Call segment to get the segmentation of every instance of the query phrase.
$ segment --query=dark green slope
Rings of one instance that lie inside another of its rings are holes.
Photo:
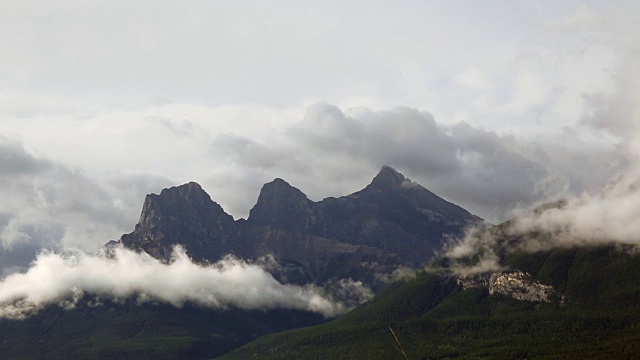
[[[122,305],[107,303],[98,307],[82,305],[73,310],[64,310],[58,307],[50,307],[38,314],[23,320],[0,320],[0,359],[207,359],[215,357],[267,333],[319,323],[323,320],[319,315],[287,310],[273,310],[268,312],[231,310],[211,310],[188,306],[178,309],[169,305],[149,305],[139,306],[134,304]]]
[[[558,295],[551,303],[539,303],[517,300],[505,295],[490,295],[486,289],[478,288],[462,289],[454,278],[425,273],[413,280],[392,285],[368,303],[340,318],[322,325],[265,336],[220,358],[226,359],[403,359],[387,326],[393,327],[410,359],[533,359],[538,358],[561,359],[632,359],[640,357],[640,256],[632,254],[631,249],[609,246],[587,248],[555,250],[530,254],[518,253],[505,256],[502,260],[503,265],[529,272],[534,279],[553,286],[565,297],[562,301]]]

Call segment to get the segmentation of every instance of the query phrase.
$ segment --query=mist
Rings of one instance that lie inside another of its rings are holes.
[[[502,270],[497,253],[499,247],[508,252],[535,252],[563,248],[606,245],[640,245],[640,182],[636,176],[637,172],[633,170],[619,179],[600,193],[569,197],[543,205],[519,216],[495,228],[485,226],[468,229],[464,236],[453,244],[444,255],[454,260],[452,271],[461,276]],[[479,261],[471,266],[465,266],[455,260],[479,255]],[[517,241],[505,242],[509,239],[517,239]]]
[[[605,178],[603,185],[585,189],[576,194],[570,191],[559,193],[554,202],[549,200],[523,212],[498,228],[485,227],[469,229],[465,235],[450,246],[445,256],[458,259],[479,255],[479,262],[470,267],[455,263],[454,271],[461,275],[500,270],[499,259],[495,252],[497,248],[506,246],[507,251],[534,252],[562,248],[611,244],[626,245],[640,245],[640,156],[640,107],[637,100],[640,95],[640,51],[629,51],[616,68],[612,78],[614,86],[610,92],[585,97],[589,110],[585,112],[579,122],[581,129],[595,132],[602,138],[612,139],[613,151],[616,155],[611,167],[592,167],[575,159],[570,166],[581,166],[593,176]],[[520,239],[507,245],[503,242],[507,237]]]
[[[328,318],[346,312],[350,308],[341,302],[336,302],[321,289],[313,285],[298,286],[279,283],[260,265],[229,257],[213,264],[197,264],[190,259],[183,248],[175,246],[171,262],[166,264],[145,253],[138,253],[118,246],[111,253],[106,252],[96,255],[91,255],[79,250],[62,253],[41,252],[25,273],[12,274],[0,280],[0,318],[23,319],[50,305],[56,305],[70,310],[85,296],[118,302],[133,298],[139,303],[161,302],[180,307],[187,302],[214,309],[234,308],[248,310],[266,310],[280,308],[303,310],[319,313]],[[341,289],[357,291],[363,285],[352,282],[343,282]],[[361,301],[369,299],[359,294]]]

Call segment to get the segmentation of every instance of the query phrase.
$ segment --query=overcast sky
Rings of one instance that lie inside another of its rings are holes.
[[[235,218],[245,217],[255,202],[262,184],[280,176],[315,200],[348,194],[365,187],[384,163],[440,195],[497,224],[534,205],[563,196],[597,192],[628,171],[636,156],[629,145],[637,134],[639,79],[639,4],[635,1],[385,1],[22,1],[0,0],[0,231],[2,267],[19,266],[36,249],[76,246],[94,252],[99,245],[134,229],[146,193],[195,180]]]

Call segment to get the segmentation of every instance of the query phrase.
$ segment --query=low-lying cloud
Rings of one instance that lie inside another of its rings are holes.
[[[193,262],[179,246],[174,249],[172,261],[166,264],[145,253],[138,253],[118,246],[109,254],[105,252],[98,255],[90,255],[80,251],[62,253],[46,252],[40,253],[26,272],[11,274],[0,281],[0,318],[25,318],[50,305],[72,308],[86,296],[117,301],[133,298],[140,303],[152,301],[168,303],[179,307],[188,302],[215,309],[236,308],[250,310],[265,310],[279,308],[297,309],[319,313],[329,318],[349,310],[343,303],[335,301],[321,289],[313,285],[299,286],[280,283],[259,265],[230,257],[213,264],[202,265]]]
[[[519,251],[532,252],[571,247],[609,244],[640,245],[640,156],[640,107],[637,100],[640,95],[640,64],[637,60],[639,51],[628,55],[618,66],[613,79],[615,86],[609,93],[586,98],[591,110],[585,113],[580,123],[605,137],[616,139],[609,148],[615,156],[609,159],[609,166],[592,166],[585,154],[573,158],[573,167],[580,166],[585,174],[607,180],[601,186],[585,187],[578,193],[567,191],[554,201],[522,214],[504,224],[498,229],[473,229],[446,253],[451,259],[461,259],[476,256],[480,259],[471,266],[465,266],[464,261],[454,261],[454,271],[460,274],[493,271],[501,269],[496,251]],[[546,151],[550,155],[558,152],[558,147]],[[558,167],[560,163],[550,156],[549,161],[558,163],[552,167]],[[596,161],[604,165],[605,156]],[[505,239],[519,239],[507,244]],[[573,157],[560,156],[564,161]]]
[[[512,251],[533,252],[572,247],[606,245],[640,245],[640,182],[634,173],[629,173],[599,194],[585,194],[560,200],[547,204],[515,218],[497,228],[471,228],[462,239],[449,249],[446,255],[455,261],[451,269],[460,276],[503,270],[497,252]],[[457,260],[478,256],[478,261],[469,266]]]

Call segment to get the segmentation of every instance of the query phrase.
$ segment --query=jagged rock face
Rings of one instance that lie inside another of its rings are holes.
[[[380,271],[390,271],[404,262],[397,254],[370,246],[339,241],[327,236],[325,232],[317,231],[328,226],[326,217],[318,203],[309,200],[305,194],[282,179],[277,179],[263,186],[256,204],[251,210],[243,235],[244,242],[253,244],[253,252],[247,255],[254,258],[274,253],[283,267],[275,274],[287,282],[303,283],[307,282],[322,283],[337,277],[348,277],[373,280],[374,275],[368,266]]]
[[[463,228],[469,224],[480,223],[481,219],[471,214],[462,208],[439,197],[418,184],[411,181],[390,167],[383,167],[381,171],[365,189],[345,197],[324,199],[319,205],[329,222],[323,229],[323,235],[350,243],[367,245],[393,252],[417,266],[433,259],[436,251],[441,249],[445,237],[460,235]]]
[[[132,233],[123,235],[119,242],[130,248],[143,250],[156,257],[166,259],[173,244],[182,244],[195,260],[217,261],[229,252],[244,258],[254,259],[266,255],[273,255],[283,267],[276,275],[288,281],[301,283],[308,282],[320,283],[340,277],[350,277],[360,280],[374,279],[374,271],[389,272],[403,264],[419,265],[428,262],[442,246],[444,237],[459,234],[464,226],[481,220],[461,208],[442,199],[388,167],[383,167],[371,184],[361,191],[341,198],[328,198],[318,202],[311,201],[302,192],[281,179],[277,179],[263,186],[256,205],[251,209],[248,219],[235,221],[194,182],[165,190],[158,195],[147,195],[138,225]]]
[[[151,194],[146,197],[138,224],[133,233],[122,235],[121,242],[128,247],[143,250],[158,258],[166,259],[170,254],[170,247],[176,244],[182,245],[188,249],[191,256],[198,260],[206,260],[230,250],[236,237],[235,221],[217,204],[208,195],[197,183],[191,182],[184,185],[163,190],[159,195]]]
[[[530,275],[516,269],[515,271],[490,273],[462,278],[458,278],[457,282],[465,288],[469,288],[478,287],[487,289],[490,294],[500,294],[508,296],[521,301],[544,302],[549,302],[552,296],[557,294],[552,286],[546,285],[534,280]]]
[[[278,178],[271,182],[264,185],[260,193],[257,203],[250,211],[249,220],[254,224],[286,229],[290,232],[301,233],[307,229],[314,216],[314,203],[303,193],[283,180]]]

